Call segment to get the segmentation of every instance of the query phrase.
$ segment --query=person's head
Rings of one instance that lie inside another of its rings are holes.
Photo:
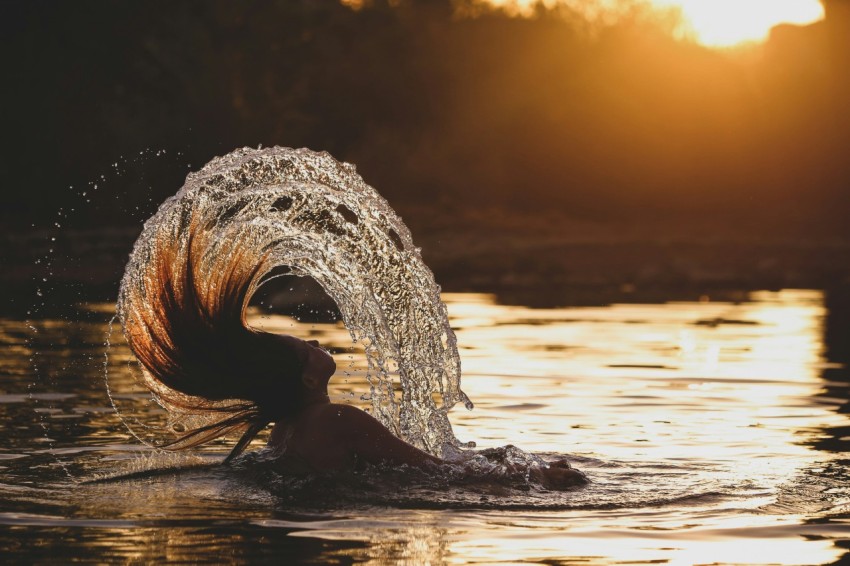
[[[240,371],[245,390],[242,396],[256,403],[271,420],[286,419],[313,402],[326,400],[328,383],[337,366],[329,353],[318,346],[318,342],[314,340],[304,340],[293,336],[254,332],[249,356],[240,355],[241,360],[250,359],[251,363]]]
[[[301,382],[308,391],[323,394],[327,394],[327,386],[336,369],[336,364],[332,357],[327,351],[320,347],[317,340],[304,340],[290,335],[275,335],[281,344],[291,349],[297,357],[301,365]]]

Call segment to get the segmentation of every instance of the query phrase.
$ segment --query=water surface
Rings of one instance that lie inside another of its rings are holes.
[[[825,564],[841,560],[850,539],[848,380],[822,291],[755,292],[739,303],[715,301],[543,309],[499,304],[491,295],[444,294],[461,350],[465,391],[477,404],[471,413],[458,406],[450,415],[457,437],[486,449],[513,445],[544,456],[565,455],[592,479],[590,486],[565,492],[548,492],[496,477],[489,483],[450,476],[430,477],[408,471],[376,471],[351,477],[281,478],[247,458],[232,470],[215,466],[229,448],[225,441],[188,455],[157,454],[130,435],[113,410],[104,385],[104,363],[112,380],[125,380],[129,389],[115,402],[146,414],[150,425],[165,417],[144,391],[131,392],[131,356],[115,331],[109,357],[104,356],[111,305],[86,305],[67,317],[0,320],[3,344],[0,407],[6,432],[1,446],[0,546],[17,561],[235,561],[411,563],[668,563]],[[334,400],[369,408],[366,359],[340,324],[308,323],[255,310],[251,324],[320,340],[334,350],[340,372],[332,382]],[[89,480],[151,469],[166,469],[101,483]]]

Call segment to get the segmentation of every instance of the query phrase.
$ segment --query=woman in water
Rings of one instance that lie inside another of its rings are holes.
[[[133,253],[145,259],[141,279],[132,284],[122,283],[119,310],[129,346],[144,368],[144,381],[162,405],[189,416],[224,415],[217,421],[191,430],[166,446],[172,450],[196,446],[233,431],[245,431],[226,461],[234,459],[261,430],[274,423],[268,447],[276,453],[281,468],[310,472],[354,470],[365,465],[404,465],[422,468],[449,464],[401,440],[370,415],[354,407],[330,402],[327,386],[337,367],[332,357],[314,341],[259,331],[246,325],[245,313],[249,301],[268,269],[267,256],[236,238],[212,238],[204,228],[208,221],[189,214],[174,221],[170,235],[166,230]],[[561,489],[587,482],[585,477],[562,460],[549,465],[533,466],[528,469],[529,478],[550,489]],[[189,233],[189,238],[179,238],[180,233]]]

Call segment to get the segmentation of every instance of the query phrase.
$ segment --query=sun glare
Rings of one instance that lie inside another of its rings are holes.
[[[807,25],[822,20],[826,14],[820,0],[502,0],[477,0],[478,2],[499,8],[514,16],[528,17],[534,14],[535,7],[539,5],[549,8],[562,6],[581,14],[591,21],[608,21],[632,10],[637,5],[645,5],[660,10],[675,10],[679,12],[682,22],[676,33],[682,37],[693,40],[708,47],[726,48],[749,43],[760,43],[767,39],[772,28],[781,24]]]
[[[772,28],[781,24],[807,25],[818,21],[824,18],[824,6],[817,0],[653,0],[653,4],[659,7],[680,9],[683,21],[683,27],[680,32],[704,45],[714,47],[732,47],[743,43],[760,42],[766,40]]]

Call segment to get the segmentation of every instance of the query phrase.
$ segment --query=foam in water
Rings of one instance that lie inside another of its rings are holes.
[[[458,446],[446,413],[460,400],[471,410],[472,404],[460,388],[461,367],[455,336],[448,323],[446,308],[440,298],[440,290],[412,240],[408,229],[384,199],[357,174],[353,165],[336,161],[328,153],[286,148],[243,149],[211,161],[200,171],[190,174],[181,190],[165,202],[145,226],[135,246],[122,281],[117,311],[123,323],[151,308],[144,300],[147,272],[159,239],[171,238],[185,245],[191,237],[186,218],[204,218],[209,244],[201,259],[200,271],[214,281],[214,270],[222,254],[241,254],[248,258],[263,257],[259,281],[280,266],[288,266],[294,274],[312,277],[336,303],[353,340],[362,344],[366,352],[373,415],[403,440],[439,456],[446,446]],[[141,376],[156,398],[171,413],[172,427],[181,420],[196,426],[198,415],[187,415],[166,401],[163,386]]]

